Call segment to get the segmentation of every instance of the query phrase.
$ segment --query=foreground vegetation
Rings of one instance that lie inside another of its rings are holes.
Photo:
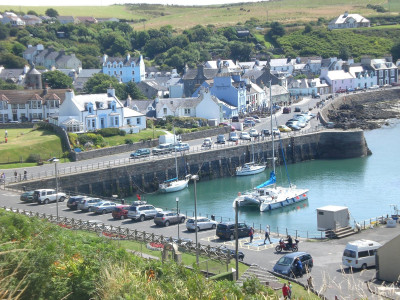
[[[254,280],[250,280],[241,288],[228,281],[218,281],[206,280],[197,270],[191,271],[181,265],[170,262],[163,263],[156,260],[144,260],[127,252],[110,241],[103,238],[91,236],[80,232],[73,232],[51,224],[46,221],[27,217],[0,210],[0,298],[39,299],[224,299],[259,299],[276,298],[272,291],[262,286]]]

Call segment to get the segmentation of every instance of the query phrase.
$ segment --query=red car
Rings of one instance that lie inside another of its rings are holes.
[[[122,220],[127,218],[127,216],[130,205],[119,205],[115,207],[112,212],[112,215],[114,219],[118,219]]]

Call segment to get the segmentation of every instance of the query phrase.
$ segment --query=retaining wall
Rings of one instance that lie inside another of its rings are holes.
[[[59,180],[59,185],[63,190],[108,196],[115,194],[122,196],[132,195],[136,193],[151,192],[158,189],[158,184],[169,178],[175,177],[175,160],[173,156],[155,161],[144,161],[111,168],[61,176]],[[329,130],[282,139],[281,143],[275,140],[275,151],[284,151],[287,162],[292,163],[314,159],[339,159],[365,156],[369,152],[362,130]],[[222,177],[234,176],[236,167],[250,160],[251,152],[251,143],[220,149],[215,149],[198,153],[191,153],[178,158],[179,174],[198,174],[201,180],[209,180]],[[272,157],[272,141],[268,140],[254,143],[255,160]],[[20,188],[25,185],[27,189],[46,188],[53,188],[55,184],[55,178],[31,182],[26,182],[13,185]],[[279,159],[278,164],[283,163]]]

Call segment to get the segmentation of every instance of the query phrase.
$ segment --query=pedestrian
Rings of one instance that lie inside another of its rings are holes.
[[[265,235],[264,244],[266,244],[266,240],[268,239],[271,245],[272,243],[270,239],[269,226],[270,225],[267,225],[265,231]]]
[[[292,286],[290,281],[289,280],[287,285],[288,287],[288,299],[291,299],[292,297]]]
[[[8,133],[6,129],[5,132],[5,138],[8,138]]]
[[[303,272],[303,267],[301,262],[299,258],[297,257],[295,261],[295,266],[296,272],[300,278],[301,276],[302,278]]]
[[[17,177],[18,175],[16,169],[14,172],[15,182],[17,182]]]
[[[27,172],[28,171],[24,170],[24,175],[23,180],[27,180]]]
[[[254,234],[254,230],[253,227],[250,227],[249,235],[250,237],[250,243],[252,243]]]
[[[0,177],[0,179],[1,183],[5,184],[5,173],[3,172]]]
[[[284,299],[288,299],[289,293],[289,289],[287,285],[285,284],[287,283],[284,283],[282,288],[282,292]]]

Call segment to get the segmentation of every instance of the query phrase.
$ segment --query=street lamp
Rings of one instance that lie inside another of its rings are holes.
[[[60,160],[54,157],[48,160],[50,162],[54,162],[55,164],[55,171],[56,189],[56,213],[57,221],[58,223],[59,217],[58,200],[58,175],[57,162]]]
[[[177,216],[179,221],[178,222],[178,242],[180,238],[179,233],[179,226],[180,222],[179,215],[179,197],[176,197],[177,212]]]
[[[192,175],[190,179],[194,181],[194,192],[195,210],[195,233],[196,251],[196,264],[199,265],[199,259],[198,242],[198,235],[197,216],[197,194],[196,183],[198,179],[199,181],[199,176],[197,175]]]

